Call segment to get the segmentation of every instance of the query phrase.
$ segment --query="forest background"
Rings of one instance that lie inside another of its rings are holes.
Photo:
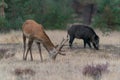
[[[69,24],[78,23],[86,24],[96,28],[98,28],[104,32],[110,31],[113,30],[120,30],[120,0],[0,0],[0,31],[3,32],[7,31],[12,29],[17,30],[21,29],[22,24],[28,19],[32,19],[43,25],[45,29],[65,29],[67,28]]]

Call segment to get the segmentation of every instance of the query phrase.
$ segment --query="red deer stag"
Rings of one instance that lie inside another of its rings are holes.
[[[33,60],[31,48],[33,41],[35,41],[37,43],[39,50],[41,61],[43,61],[42,54],[41,55],[41,50],[40,43],[42,43],[44,47],[45,47],[48,52],[51,59],[55,60],[55,59],[58,53],[59,54],[63,55],[65,54],[61,54],[60,51],[65,43],[66,41],[67,43],[67,39],[63,39],[59,46],[55,47],[53,43],[51,41],[48,36],[45,32],[44,29],[41,24],[39,24],[33,20],[26,20],[22,27],[23,35],[24,50],[23,55],[23,60],[26,60],[27,58],[28,53],[30,50],[31,62]],[[27,43],[28,47],[26,52],[26,38],[28,38],[28,45]]]

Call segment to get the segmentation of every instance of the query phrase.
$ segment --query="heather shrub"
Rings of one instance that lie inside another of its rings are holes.
[[[83,70],[82,74],[86,76],[90,76],[95,80],[100,80],[103,73],[108,72],[108,63],[104,64],[102,64],[92,65],[94,64],[90,65],[86,65],[83,69]]]

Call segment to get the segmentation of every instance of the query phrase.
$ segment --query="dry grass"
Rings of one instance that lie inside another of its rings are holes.
[[[83,44],[82,40],[75,39],[73,46],[74,47],[71,51],[68,46],[65,46],[63,49],[65,50],[66,56],[64,56],[58,55],[56,61],[52,62],[49,58],[47,51],[42,47],[43,58],[44,60],[42,63],[40,60],[40,56],[39,58],[38,50],[35,44],[34,43],[33,51],[34,61],[31,62],[29,57],[27,61],[23,61],[22,58],[22,54],[23,50],[22,45],[22,35],[21,31],[11,31],[10,33],[4,34],[0,34],[1,38],[0,39],[0,48],[2,48],[9,49],[11,53],[15,53],[15,56],[11,57],[6,59],[4,58],[0,60],[0,80],[92,80],[92,78],[91,77],[87,77],[82,74],[83,69],[85,65],[90,64],[104,64],[109,63],[108,70],[109,68],[109,73],[103,74],[102,76],[102,80],[119,80],[120,78],[119,74],[120,74],[120,32],[113,32],[108,36],[103,36],[101,32],[97,30],[97,32],[100,37],[100,49],[101,50],[97,51],[93,49],[89,49],[89,47],[85,49],[83,48]],[[64,36],[65,38],[67,34],[65,31],[61,31],[57,30],[59,31],[46,31],[52,41],[56,46],[57,43],[58,45]],[[22,76],[15,75],[15,70],[18,69],[29,69],[34,71],[36,75],[32,76],[27,74],[22,74]],[[68,45],[68,43],[65,44]],[[1,51],[0,53],[1,55]]]

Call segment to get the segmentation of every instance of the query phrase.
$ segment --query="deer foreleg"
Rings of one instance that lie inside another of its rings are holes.
[[[28,44],[28,48],[26,53],[25,60],[27,59],[28,52],[30,51],[31,58],[31,62],[33,60],[31,48],[33,41],[32,39],[29,39]]]
[[[26,47],[26,38],[24,34],[23,35],[23,46],[24,50],[23,55],[23,61],[25,59],[25,55]]]

